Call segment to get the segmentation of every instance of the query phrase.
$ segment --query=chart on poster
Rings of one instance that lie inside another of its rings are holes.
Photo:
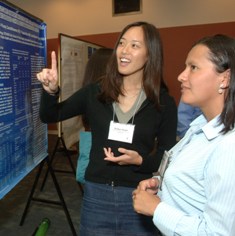
[[[7,193],[47,156],[47,125],[41,123],[39,116],[39,108],[41,91],[42,87],[36,78],[36,73],[40,71],[46,64],[46,24],[40,19],[11,4],[6,1],[0,1],[0,199],[4,197]]]

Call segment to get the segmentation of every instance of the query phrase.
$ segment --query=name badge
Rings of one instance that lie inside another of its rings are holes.
[[[109,130],[108,139],[116,141],[126,142],[128,143],[132,143],[134,131],[135,125],[131,124],[124,124],[111,121],[110,124]]]
[[[162,183],[165,172],[168,166],[170,161],[171,155],[169,152],[165,151],[161,161],[161,163],[157,172],[153,173],[154,176],[158,176],[160,177],[159,180],[159,187],[161,191],[162,189]]]

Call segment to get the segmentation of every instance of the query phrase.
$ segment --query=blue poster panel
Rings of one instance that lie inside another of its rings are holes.
[[[36,73],[40,71],[46,64],[46,24],[41,20],[31,15],[6,1],[0,1],[0,199],[4,197],[8,192],[48,155],[47,150],[47,126],[41,123],[39,116],[39,107],[41,90],[41,86],[36,77]]]

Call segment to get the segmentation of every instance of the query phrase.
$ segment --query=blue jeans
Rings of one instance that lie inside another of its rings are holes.
[[[135,189],[131,188],[118,186],[112,186],[104,184],[100,184],[88,182],[86,182],[84,189],[84,194],[81,212],[80,232],[80,236],[149,236],[158,235],[157,230],[152,221],[152,217],[149,217],[136,213],[133,208],[132,201],[132,191]]]

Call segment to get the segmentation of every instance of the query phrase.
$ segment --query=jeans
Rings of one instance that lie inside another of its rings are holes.
[[[132,201],[132,194],[133,188],[117,186],[112,186],[104,184],[100,184],[88,182],[86,182],[84,189],[84,195],[82,205],[81,213],[80,232],[80,236],[149,236],[158,235],[158,231],[154,225],[152,221],[152,217],[149,217],[136,213],[133,208]]]

